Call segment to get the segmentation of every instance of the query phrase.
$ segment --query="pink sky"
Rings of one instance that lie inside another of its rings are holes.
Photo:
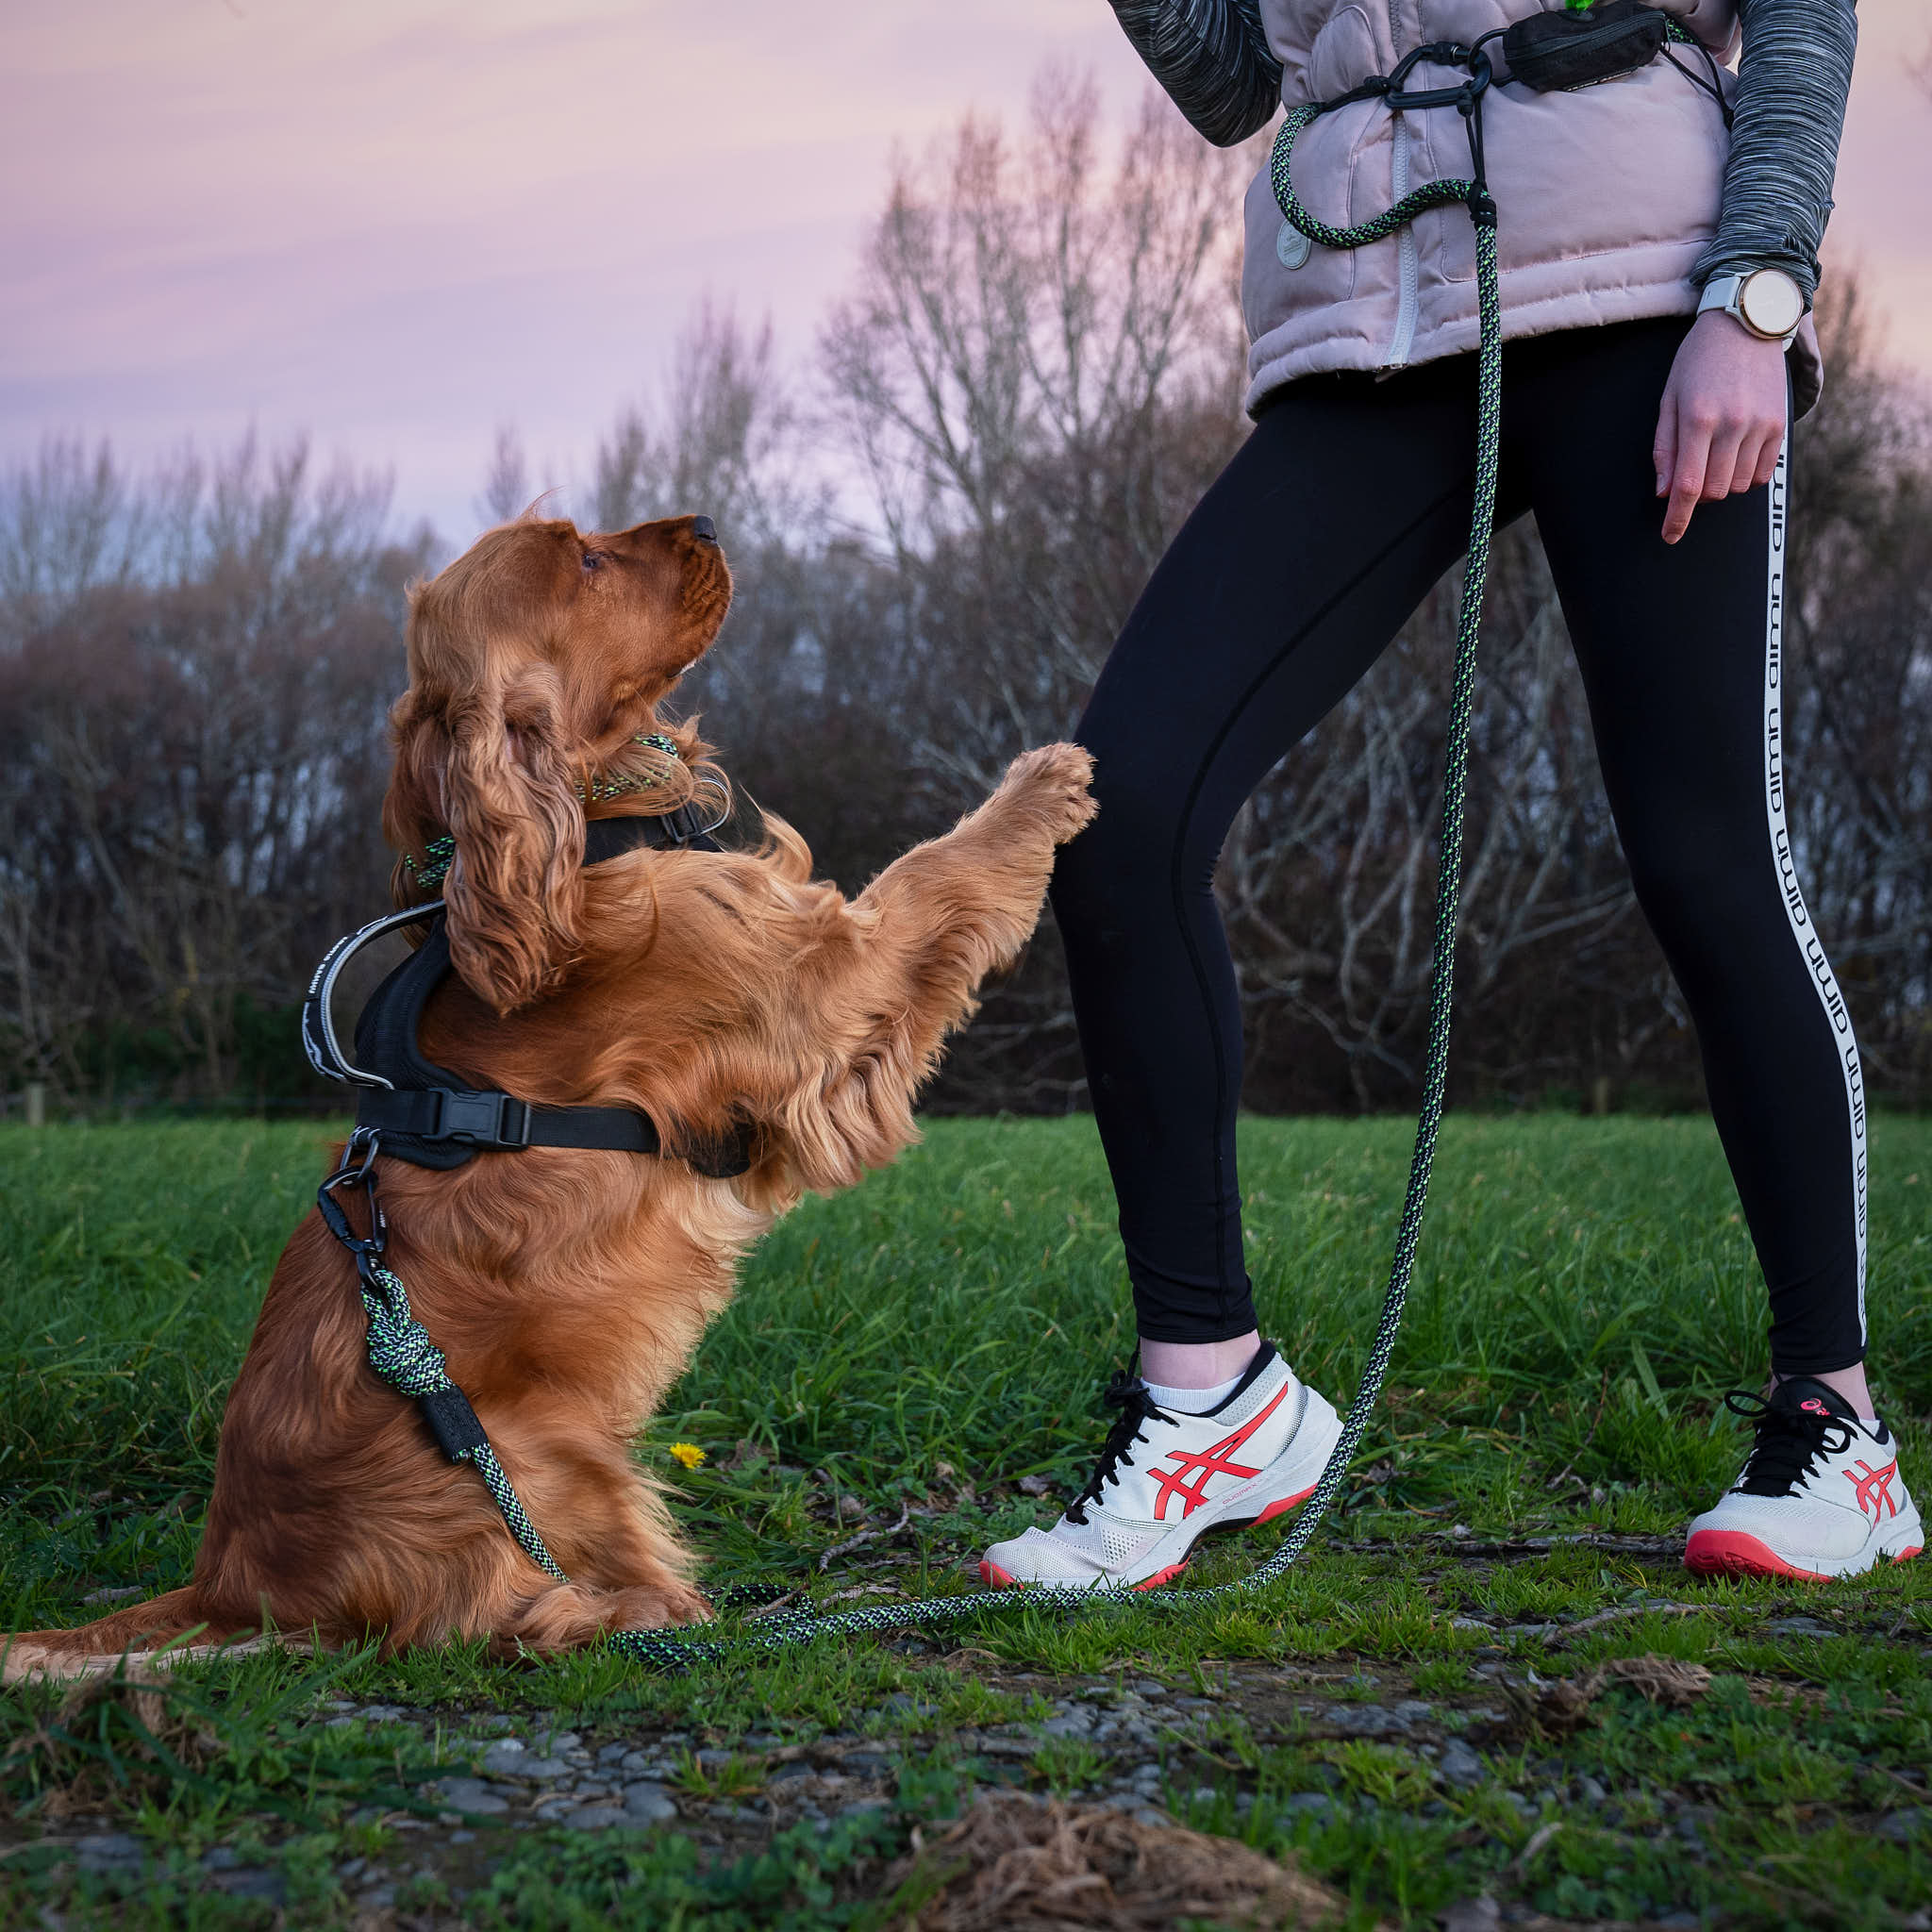
[[[774,318],[788,348],[803,358],[827,300],[845,284],[895,142],[917,148],[972,107],[1017,115],[1040,63],[1054,58],[1091,67],[1115,103],[1129,101],[1142,75],[1103,0],[846,0],[828,8],[584,0],[61,0],[58,7],[9,7],[0,26],[0,146],[8,192],[0,209],[0,459],[18,459],[50,431],[105,435],[137,457],[194,438],[223,443],[252,424],[273,439],[306,429],[320,451],[394,470],[397,509],[463,540],[497,425],[517,424],[545,481],[583,474],[595,438],[622,402],[650,391],[679,325],[706,291]],[[1932,103],[1907,66],[1932,40],[1924,0],[1862,0],[1862,45],[1827,259],[1859,262],[1898,356],[1932,377]]]

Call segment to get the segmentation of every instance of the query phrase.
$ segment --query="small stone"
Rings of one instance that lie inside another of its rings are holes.
[[[800,1761],[793,1761],[778,1767],[767,1780],[770,1785],[776,1786],[809,1778],[816,1774],[810,1765]]]
[[[345,1884],[351,1882],[363,1873],[368,1864],[368,1859],[361,1857],[355,1857],[344,1862],[336,1869],[336,1876]]]
[[[1840,1634],[1829,1626],[1811,1618],[1800,1615],[1773,1620],[1765,1626],[1768,1633],[1785,1636],[1816,1637],[1828,1637]]]
[[[749,1732],[741,1740],[745,1749],[756,1751],[764,1751],[774,1747],[780,1742],[776,1735],[765,1732]],[[929,1714],[932,1707],[922,1707],[922,1714]]]
[[[1926,1832],[1932,1825],[1932,1811],[1922,1807],[1908,1807],[1890,1813],[1875,1826],[1878,1835],[1898,1842],[1908,1842]]]
[[[458,1813],[475,1816],[496,1816],[507,1812],[509,1807],[506,1800],[486,1787],[480,1779],[466,1777],[449,1777],[438,1781],[429,1788],[450,1808]]]
[[[1482,1761],[1465,1741],[1458,1738],[1451,1738],[1445,1742],[1437,1770],[1440,1775],[1449,1783],[1467,1789],[1482,1782],[1487,1774]]]
[[[520,1748],[508,1752],[493,1746],[481,1759],[484,1771],[491,1774],[525,1780],[547,1782],[567,1777],[575,1768],[563,1759],[530,1753]]]
[[[84,1836],[76,1840],[75,1847],[80,1871],[84,1873],[101,1873],[139,1868],[144,1861],[144,1854],[138,1840],[125,1833],[108,1833]]]
[[[1453,1630],[1471,1631],[1488,1631],[1491,1626],[1480,1619],[1457,1614],[1450,1619],[1450,1626]],[[1494,1901],[1487,1901],[1493,1908]]]
[[[595,1755],[595,1761],[601,1766],[619,1764],[630,1752],[631,1747],[623,1740],[602,1746]]]
[[[1459,1901],[1447,1907],[1440,1916],[1441,1932],[1494,1932],[1502,1924],[1501,1912],[1497,1900],[1486,1894],[1474,1899]]]
[[[552,1755],[561,1756],[577,1749],[581,1746],[581,1740],[578,1734],[573,1732],[552,1733],[541,1740],[541,1748]]]
[[[729,1749],[711,1748],[698,1751],[695,1755],[696,1764],[702,1771],[714,1772],[726,1768],[734,1762],[737,1754]]]
[[[669,1775],[672,1766],[660,1754],[635,1749],[625,1754],[620,1761],[619,1770],[627,1776],[660,1776]]]
[[[215,1874],[211,1881],[218,1890],[230,1896],[261,1899],[279,1905],[286,1897],[288,1880],[281,1871],[259,1867],[238,1869]]]
[[[865,1516],[865,1505],[857,1495],[846,1494],[840,1497],[837,1505],[839,1517],[845,1522],[858,1522]]]
[[[241,1865],[241,1855],[229,1846],[215,1846],[204,1855],[200,1862],[205,1871],[217,1872],[232,1870]]]
[[[562,1821],[567,1829],[582,1831],[605,1829],[630,1822],[626,1808],[619,1806],[599,1804],[582,1807],[574,1811]]]
[[[474,1842],[477,1836],[475,1832],[465,1829],[458,1829],[449,1833],[445,1842],[452,1845],[457,1845]]]
[[[624,1811],[632,1824],[653,1824],[670,1822],[678,1816],[677,1808],[663,1786],[653,1782],[641,1782],[627,1786],[624,1792]]]
[[[1607,1796],[1607,1789],[1598,1781],[1586,1774],[1577,1775],[1574,1783],[1578,1802],[1598,1805],[1604,1803]]]
[[[376,1704],[362,1707],[358,1714],[364,1722],[374,1724],[389,1724],[406,1720],[409,1713],[402,1707],[384,1704]]]
[[[1297,1792],[1287,1797],[1280,1806],[1281,1812],[1289,1816],[1305,1816],[1325,1823],[1335,1816],[1337,1807],[1333,1799],[1324,1793],[1315,1792]]]
[[[1130,1686],[1131,1690],[1142,1697],[1155,1698],[1165,1698],[1171,1694],[1168,1687],[1159,1681],[1151,1679],[1138,1680]]]

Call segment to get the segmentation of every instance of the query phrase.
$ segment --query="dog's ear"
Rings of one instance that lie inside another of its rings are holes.
[[[424,852],[432,827],[446,830],[456,851],[442,888],[452,961],[464,982],[499,1013],[508,1013],[556,987],[580,947],[584,822],[572,743],[561,721],[560,682],[548,665],[525,662],[500,680],[486,679],[460,692],[409,693],[397,708],[393,721],[398,756],[384,815],[391,838],[407,852]],[[399,870],[398,900],[422,897]]]
[[[449,706],[442,803],[456,854],[444,889],[452,962],[467,984],[500,1013],[508,1013],[556,987],[579,948],[582,908],[583,811],[575,791],[575,763],[561,719],[561,694],[556,675],[546,665],[525,665],[507,682],[467,693]]]

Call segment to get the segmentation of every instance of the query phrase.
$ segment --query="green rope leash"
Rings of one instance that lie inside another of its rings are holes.
[[[360,1292],[368,1322],[366,1351],[370,1368],[381,1380],[417,1403],[459,1392],[447,1374],[444,1356],[413,1315],[404,1282],[387,1266],[373,1266],[360,1275]],[[464,1444],[452,1459],[468,1460],[475,1468],[517,1542],[539,1567],[559,1583],[568,1581],[525,1511],[488,1440]]]
[[[1387,239],[1421,211],[1460,201],[1474,221],[1480,335],[1477,444],[1471,537],[1458,618],[1446,748],[1424,1091],[1407,1192],[1383,1305],[1364,1373],[1324,1474],[1274,1554],[1247,1576],[1231,1583],[1173,1594],[1132,1597],[1152,1608],[1193,1614],[1209,1603],[1247,1595],[1282,1576],[1310,1542],[1347,1474],[1374,1407],[1392,1355],[1416,1259],[1443,1108],[1462,876],[1463,816],[1480,620],[1489,567],[1499,469],[1502,340],[1495,208],[1482,178],[1479,134],[1473,133],[1474,178],[1425,183],[1382,214],[1353,227],[1334,228],[1309,215],[1294,194],[1289,172],[1295,138],[1324,108],[1304,107],[1291,110],[1275,140],[1270,177],[1286,219],[1313,242],[1350,250]],[[808,1607],[772,1616],[729,1642],[666,1631],[625,1631],[606,1639],[619,1652],[656,1668],[684,1668],[741,1652],[778,1650],[826,1637],[941,1627],[995,1612],[1087,1609],[1128,1599],[1128,1592],[1036,1585],[1021,1591],[980,1591],[820,1616]]]

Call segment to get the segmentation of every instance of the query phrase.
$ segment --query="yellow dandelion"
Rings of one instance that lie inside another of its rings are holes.
[[[706,1452],[699,1446],[689,1442],[675,1442],[669,1446],[669,1456],[687,1470],[694,1469],[707,1459]]]

